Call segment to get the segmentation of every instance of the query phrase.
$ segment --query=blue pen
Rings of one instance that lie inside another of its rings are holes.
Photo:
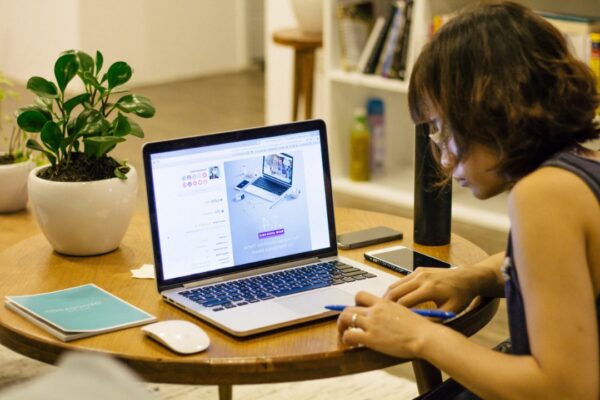
[[[431,309],[414,309],[410,309],[415,313],[426,317],[430,317],[444,319],[454,318],[457,315],[453,312]],[[344,305],[326,305],[325,308],[332,311],[342,311],[348,306]]]

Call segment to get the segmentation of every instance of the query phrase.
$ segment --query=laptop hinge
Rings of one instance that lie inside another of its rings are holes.
[[[257,275],[300,266],[324,261],[316,257],[309,258],[285,263],[277,264],[256,269],[215,277],[188,283],[183,285],[184,288],[189,288],[223,282],[231,280],[235,280]]]

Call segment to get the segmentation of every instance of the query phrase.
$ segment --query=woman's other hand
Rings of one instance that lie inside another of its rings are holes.
[[[440,310],[458,312],[466,308],[479,293],[478,287],[479,281],[477,268],[463,267],[446,269],[421,267],[390,286],[383,299],[396,302],[406,307],[412,307],[428,301],[433,301]]]

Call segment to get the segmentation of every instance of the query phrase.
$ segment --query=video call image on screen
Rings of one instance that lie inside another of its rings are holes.
[[[189,151],[163,154],[153,161],[154,194],[164,279],[177,278],[328,247],[330,245],[321,154],[318,132],[289,135],[283,139],[264,141],[256,140]],[[272,201],[245,190],[258,180],[268,175],[282,185],[285,190]]]
[[[291,185],[292,182],[293,162],[293,157],[284,153],[278,154],[270,154],[263,157],[263,175],[268,176]]]

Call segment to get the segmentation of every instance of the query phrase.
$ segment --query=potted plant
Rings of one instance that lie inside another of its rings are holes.
[[[29,175],[29,195],[40,227],[55,250],[60,253],[72,255],[90,255],[106,253],[117,248],[128,226],[134,209],[137,196],[137,174],[133,167],[107,154],[130,135],[142,138],[144,134],[142,128],[129,116],[134,115],[144,118],[151,118],[155,113],[155,108],[149,99],[130,93],[120,87],[130,80],[133,72],[130,66],[122,61],[115,62],[103,73],[103,56],[98,50],[94,58],[82,51],[71,50],[60,54],[54,65],[55,82],[38,76],[30,77],[26,87],[37,96],[35,103],[18,110],[17,125],[26,132],[39,133],[39,141],[32,138],[27,141],[27,147],[43,153],[51,164],[36,168]],[[69,83],[76,77],[83,83],[83,93],[68,96],[66,90]]]
[[[18,211],[24,209],[27,204],[27,175],[33,168],[35,164],[30,159],[30,153],[25,146],[27,134],[14,126],[10,135],[6,136],[2,135],[3,141],[7,142],[7,147],[6,151],[0,153],[0,213],[5,213]],[[9,97],[17,97],[16,93],[9,88],[13,86],[11,81],[6,78],[0,71],[0,104]],[[2,122],[13,122],[9,116],[2,115],[0,110],[0,133],[4,132]]]

